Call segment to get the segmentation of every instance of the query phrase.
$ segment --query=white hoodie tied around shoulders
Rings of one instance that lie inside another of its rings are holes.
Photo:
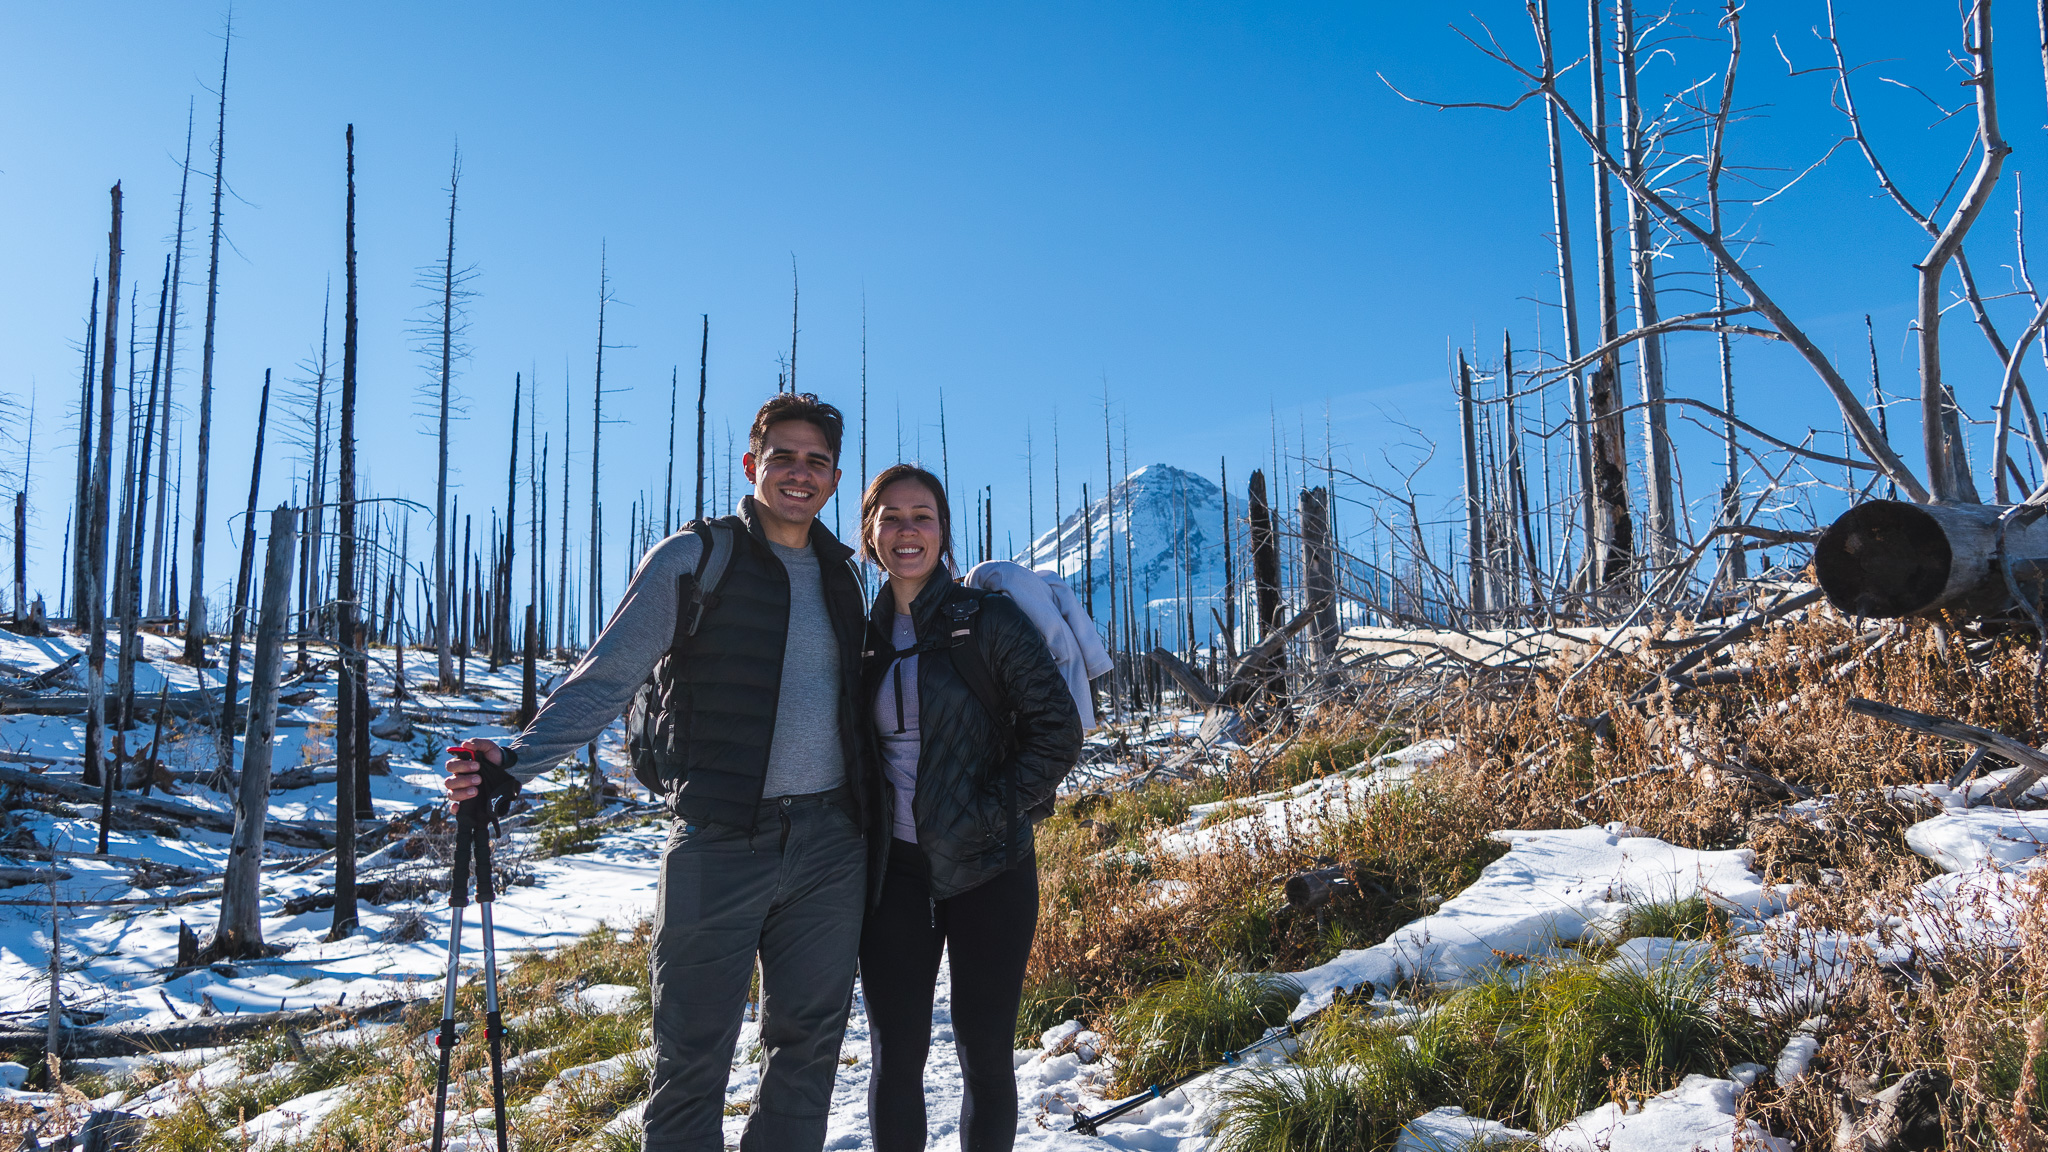
[[[1096,726],[1089,681],[1110,671],[1113,665],[1092,622],[1072,589],[1051,569],[1034,571],[1010,561],[986,561],[971,568],[963,582],[971,588],[1004,593],[1022,609],[1043,634],[1076,703],[1084,732]]]

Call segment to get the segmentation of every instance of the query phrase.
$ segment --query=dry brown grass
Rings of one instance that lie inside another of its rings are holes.
[[[1860,696],[1993,728],[2040,745],[2048,723],[2035,709],[2033,649],[2023,637],[1973,637],[1918,621],[1884,624],[1880,636],[1822,610],[1768,631],[1701,672],[1747,672],[1736,682],[1675,691],[1667,684],[1636,706],[1625,703],[1673,657],[1656,650],[1514,677],[1482,673],[1403,692],[1383,688],[1368,706],[1318,715],[1295,738],[1328,742],[1392,729],[1455,737],[1458,747],[1412,790],[1379,798],[1319,833],[1264,838],[1189,860],[1147,848],[1149,834],[1184,818],[1189,803],[1251,794],[1272,785],[1244,778],[1243,764],[1221,779],[1155,786],[1092,811],[1088,828],[1065,813],[1044,825],[1040,845],[1043,908],[1020,1034],[1077,1014],[1102,1027],[1133,994],[1196,967],[1293,970],[1377,941],[1461,888],[1500,851],[1485,835],[1500,828],[1569,828],[1618,821],[1687,848],[1750,848],[1767,880],[1797,883],[1801,927],[1861,935],[1906,907],[1910,890],[1936,870],[1904,847],[1904,831],[1934,811],[1886,787],[1947,780],[1969,751],[1851,713],[1846,701]],[[1829,1005],[1824,1048],[1799,1086],[1754,1092],[1750,1106],[1775,1129],[1821,1147],[1833,1138],[1835,1093],[1871,1094],[1916,1067],[1943,1070],[1956,1084],[1945,1119],[1952,1148],[2048,1148],[2048,891],[2035,891],[2028,947],[1960,949],[1908,967],[1863,963]],[[1321,858],[1360,864],[1361,891],[1309,916],[1285,910],[1279,882]],[[1570,717],[1612,716],[1601,739]],[[1794,806],[1794,791],[1826,798],[1824,804]],[[1666,635],[1684,634],[1689,624],[1665,621]]]

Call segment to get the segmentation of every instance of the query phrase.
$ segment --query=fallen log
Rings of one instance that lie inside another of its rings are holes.
[[[88,694],[83,692],[42,692],[26,695],[0,694],[0,714],[76,715],[84,713],[88,706]],[[165,714],[184,719],[217,719],[220,712],[220,702],[203,689],[166,693],[163,698]],[[246,715],[246,702],[238,704],[238,715]]]
[[[1156,647],[1148,653],[1148,658],[1163,669],[1198,707],[1208,708],[1219,702],[1218,694],[1204,682],[1197,671],[1163,647]]]
[[[30,677],[26,681],[5,685],[11,691],[36,691],[55,683],[80,661],[83,653],[75,653],[60,663]]]
[[[2020,768],[2001,789],[1988,797],[1988,801],[1998,807],[2013,807],[2048,771],[2048,753],[2002,733],[1968,724],[1950,718],[1917,712],[1861,698],[1851,698],[1848,703],[1849,710],[1917,732],[1971,744],[2008,759]]]
[[[386,1000],[354,1009],[326,1006],[301,1010],[208,1017],[202,1020],[145,1028],[109,1027],[64,1028],[61,1055],[71,1059],[112,1057],[218,1046],[249,1038],[275,1028],[302,1028],[315,1025],[392,1018],[412,1006],[430,1002],[431,997]],[[0,1032],[0,1053],[40,1057],[49,1034],[43,1030],[8,1029]]]
[[[1357,887],[1348,866],[1334,865],[1296,874],[1287,878],[1282,889],[1289,909],[1303,912],[1316,910],[1339,894],[1352,892]]]
[[[222,894],[220,888],[174,896],[62,900],[34,899],[0,899],[0,907],[71,908],[100,908],[148,906],[165,908],[200,903],[218,899]]]
[[[1218,692],[1205,683],[1196,670],[1162,647],[1155,647],[1147,656],[1174,679],[1192,703],[1206,712],[1198,735],[1205,745],[1220,741],[1241,742],[1247,730],[1237,709],[1221,704]]]
[[[233,816],[155,797],[144,797],[115,793],[114,805],[146,815],[159,817],[212,831],[233,834]],[[58,779],[0,765],[0,784],[13,784],[28,790],[76,802],[98,804],[102,798],[101,790],[68,780]],[[332,827],[314,822],[272,820],[269,825],[269,836],[282,843],[297,847],[328,848],[335,842]]]
[[[1945,610],[1969,615],[1998,612],[2012,603],[2000,564],[1999,523],[2008,508],[1994,505],[1920,504],[1883,499],[1853,506],[1823,533],[1813,555],[1817,580],[1836,607],[1848,615],[1881,618],[1931,615]],[[2013,561],[2016,576],[2037,584],[2048,565],[2048,519],[2025,524],[2014,522],[2004,533],[2003,554]]]

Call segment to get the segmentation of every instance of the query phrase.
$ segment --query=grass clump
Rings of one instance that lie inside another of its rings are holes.
[[[1264,1070],[1235,1082],[1222,1093],[1222,1115],[1213,1136],[1216,1152],[1350,1152],[1386,1148],[1398,1134],[1398,1120],[1390,1135],[1387,1114],[1375,1105],[1359,1068],[1315,1064]]]
[[[1536,1126],[1548,1130],[1619,1094],[1648,1095],[1674,1087],[1688,1074],[1722,1075],[1730,1065],[1768,1055],[1765,1035],[1745,1009],[1724,999],[1713,962],[1703,958],[1646,967],[1622,964],[1568,964],[1539,969],[1517,987],[1498,979],[1474,996],[1482,1005],[1474,1019],[1509,1028],[1524,1078],[1519,1102]]]
[[[1408,734],[1392,729],[1368,729],[1313,733],[1295,742],[1259,774],[1259,784],[1268,789],[1288,788],[1360,764],[1409,744]]]
[[[1112,1024],[1117,1070],[1114,1092],[1125,1094],[1214,1066],[1228,1053],[1246,1046],[1285,1021],[1302,994],[1300,986],[1290,978],[1278,974],[1196,970],[1184,977],[1157,985],[1136,997],[1116,1013]]]
[[[1084,1018],[1089,1012],[1089,1002],[1081,993],[1078,983],[1070,977],[1052,972],[1035,981],[1027,980],[1020,1003],[1014,1042],[1019,1049],[1037,1047],[1045,1031],[1070,1019]]]
[[[1215,1133],[1219,1152],[1345,1152],[1390,1148],[1408,1122],[1450,1098],[1460,1098],[1458,1075],[1470,1054],[1458,1029],[1427,1020],[1406,1033],[1372,1018],[1369,1010],[1340,1005],[1311,1033],[1294,1066],[1263,1070],[1234,1082],[1222,1093],[1222,1118]]]
[[[529,1110],[517,1121],[518,1144],[523,1148],[562,1149],[577,1145],[598,1133],[626,1108],[646,1097],[651,1084],[652,1058],[650,1053],[625,1060],[609,1075],[583,1075],[557,1087],[546,1108]]]
[[[1631,904],[1621,920],[1616,936],[1619,941],[1642,937],[1687,940],[1706,940],[1725,934],[1729,918],[1727,913],[1715,906],[1702,895],[1696,895],[1665,901],[1654,901]]]
[[[1442,996],[1414,1022],[1399,1026],[1373,1018],[1369,1009],[1340,1007],[1318,1024],[1305,1042],[1294,1065],[1257,1071],[1226,1088],[1216,1135],[1218,1152],[1359,1152],[1389,1148],[1412,1118],[1444,1105],[1541,1132],[1555,1127],[1612,1098],[1641,1098],[1674,1087],[1688,1074],[1724,1075],[1730,1065],[1768,1055],[1774,1042],[1724,987],[1711,962],[1702,960],[1645,968],[1575,961],[1530,965],[1498,973],[1482,984]]]

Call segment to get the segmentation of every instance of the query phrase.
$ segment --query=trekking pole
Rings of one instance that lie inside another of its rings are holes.
[[[508,1129],[503,1072],[503,1029],[499,999],[493,923],[494,883],[491,861],[490,837],[482,820],[473,821],[473,840],[476,864],[476,898],[480,911],[485,983],[485,1032],[489,1051],[496,1137],[498,1152],[508,1152]]]
[[[439,1052],[431,1152],[443,1152],[445,1118],[452,1052],[456,1038],[455,1009],[460,957],[460,940],[464,910],[468,902],[469,869],[477,810],[482,804],[480,798],[459,802],[456,811],[456,834],[449,904],[451,911],[447,962],[444,983],[443,1010],[436,1042]]]
[[[1099,1125],[1123,1117],[1185,1084],[1218,1068],[1237,1064],[1247,1055],[1279,1042],[1299,1035],[1318,1018],[1343,1001],[1339,999],[1270,1033],[1244,1048],[1224,1053],[1220,1064],[1195,1070],[1146,1087],[1137,1094],[1096,1113],[1078,1113],[1069,1131],[1092,1136],[1098,1135]]]
[[[441,1022],[437,1040],[439,1050],[432,1152],[443,1152],[447,1093],[450,1078],[452,1051],[456,1041],[455,1006],[459,972],[461,927],[465,908],[469,902],[470,872],[474,864],[485,960],[486,1038],[489,1044],[494,1108],[499,1152],[506,1152],[508,1137],[502,1071],[502,1022],[498,1003],[492,906],[494,899],[485,797],[479,796],[457,804],[455,846],[450,897],[451,920]],[[466,749],[450,749],[456,759],[472,759]]]

